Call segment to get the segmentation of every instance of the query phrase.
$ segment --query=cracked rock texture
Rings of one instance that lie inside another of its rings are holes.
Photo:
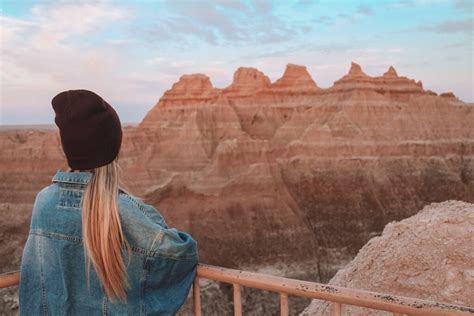
[[[413,216],[398,222],[392,222],[386,225],[381,236],[372,238],[359,252],[355,258],[343,269],[339,270],[329,283],[332,285],[428,300],[474,307],[474,204],[458,201],[451,200],[440,203],[433,203],[424,207],[420,212]],[[332,305],[315,299],[301,315],[332,315]],[[366,309],[347,305],[343,305],[343,315],[391,315],[391,313]]]

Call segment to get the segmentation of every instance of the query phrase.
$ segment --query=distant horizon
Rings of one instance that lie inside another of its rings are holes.
[[[50,101],[59,92],[72,89],[88,89],[96,92],[115,107],[122,120],[130,122],[140,122],[163,94],[184,74],[203,73],[209,77],[214,87],[223,88],[231,84],[234,71],[240,67],[254,67],[266,74],[273,83],[282,76],[286,65],[290,63],[306,66],[313,79],[320,88],[327,88],[348,72],[352,60],[360,65],[369,76],[381,76],[392,64],[400,76],[422,81],[424,89],[440,93],[451,91],[463,102],[473,103],[473,6],[470,0],[401,0],[317,1],[291,0],[283,2],[262,0],[224,1],[177,1],[137,2],[104,0],[95,2],[80,2],[27,0],[22,1],[5,1],[0,3],[0,125],[52,124],[54,116]]]
[[[53,122],[54,123],[34,124],[0,124],[0,130],[13,129],[17,127],[23,129],[27,129],[30,127],[42,127],[45,129],[56,129],[57,125]],[[126,127],[135,126],[139,125],[142,122],[121,122],[122,127]]]
[[[22,129],[26,129],[30,126],[51,126],[52,128],[56,127],[54,120],[54,113],[51,107],[51,122],[31,123],[17,123],[5,124],[0,120],[0,131],[4,127],[3,129],[14,129],[14,127],[21,127]],[[132,121],[122,122],[123,127],[139,125],[145,117],[149,110],[151,110],[158,102],[161,97],[161,95],[156,103],[146,110],[142,118],[140,118],[136,121]],[[459,100],[465,103],[465,104],[474,106],[474,99],[469,102],[461,99]],[[228,87],[232,82],[232,80],[229,84],[223,87],[212,86],[217,89],[222,89]],[[434,91],[439,95],[445,92],[450,92],[450,89],[445,91]],[[408,76],[397,74],[401,77],[406,77],[418,81],[419,79],[415,78],[411,78]],[[328,87],[322,87],[316,82],[319,88],[326,89],[332,87],[332,85]],[[376,75],[367,74],[372,77],[380,76],[384,73]],[[349,67],[345,74],[341,75],[341,78],[349,72]],[[274,84],[278,78],[270,81]],[[164,91],[171,89],[171,85],[169,88]],[[422,87],[426,90],[430,90],[424,87]],[[393,66],[391,65],[386,68],[388,71],[388,67]],[[210,78],[211,82],[212,84],[212,78]],[[424,84],[423,80],[420,80]],[[175,81],[176,83],[179,78]],[[363,68],[361,69],[365,72]],[[313,77],[311,73],[309,74]],[[395,70],[397,70],[395,66]],[[119,115],[121,117],[120,112]]]

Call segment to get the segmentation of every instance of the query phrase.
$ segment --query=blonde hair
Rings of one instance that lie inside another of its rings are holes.
[[[114,161],[104,166],[90,170],[93,174],[84,192],[82,203],[82,232],[87,271],[87,282],[89,287],[90,264],[92,263],[104,289],[105,293],[111,302],[114,302],[117,298],[123,302],[127,301],[126,289],[129,288],[127,270],[122,253],[123,248],[127,251],[130,259],[130,247],[125,237],[121,227],[118,204],[119,176],[119,170],[118,161],[116,158]]]

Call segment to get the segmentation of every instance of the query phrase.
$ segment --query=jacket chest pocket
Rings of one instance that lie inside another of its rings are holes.
[[[81,207],[81,202],[83,194],[83,190],[78,190],[66,188],[61,188],[60,190],[59,207],[66,208],[80,209]]]

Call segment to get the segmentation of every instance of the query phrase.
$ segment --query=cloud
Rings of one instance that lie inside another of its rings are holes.
[[[328,25],[332,24],[333,20],[333,18],[327,15],[320,15],[322,16],[318,16],[312,19],[312,22],[315,23],[320,24],[324,24]]]
[[[416,6],[415,1],[413,0],[399,0],[397,1],[391,1],[386,4],[385,5],[386,8],[393,9],[399,9],[412,8]]]
[[[419,31],[424,31],[440,33],[464,33],[473,34],[473,29],[474,21],[472,17],[460,20],[449,20],[438,23],[433,25],[420,26],[416,29]]]
[[[441,46],[442,49],[459,49],[457,50],[464,49],[472,49],[472,42],[468,41],[456,41],[458,42],[448,43]]]
[[[374,15],[374,13],[373,9],[369,6],[365,4],[362,4],[357,7],[357,11],[356,12],[363,15],[370,16]]]
[[[117,23],[128,18],[129,14],[125,8],[116,6],[106,2],[61,2],[55,3],[47,2],[32,7],[29,20],[0,15],[0,48],[1,54],[0,73],[1,91],[0,100],[2,120],[20,119],[13,114],[21,108],[23,112],[36,114],[27,118],[31,122],[51,122],[50,100],[58,91],[81,88],[94,90],[112,100],[112,104],[140,104],[149,107],[150,95],[144,93],[143,88],[151,86],[128,76],[134,66],[124,50],[117,49],[117,44],[106,41],[96,44],[102,32],[117,27]],[[152,81],[155,86],[161,83],[156,79]]]
[[[265,0],[253,0],[252,3],[253,6],[257,13],[267,13],[271,11],[273,6],[271,1]]]
[[[245,55],[239,58],[245,60],[268,58],[277,57],[283,57],[290,58],[293,56],[298,55],[302,53],[308,53],[326,55],[337,53],[342,54],[347,52],[352,46],[347,43],[330,43],[326,44],[320,43],[309,43],[305,42],[297,45],[293,45],[286,47],[274,49],[272,48],[266,51],[261,53]],[[236,61],[240,59],[234,60]]]
[[[349,12],[339,12],[336,16],[339,21],[346,21],[352,23],[354,23],[363,18],[371,17],[371,16],[375,15],[374,9],[370,6],[366,4],[361,4],[356,7],[355,11]],[[315,22],[325,23],[328,25],[335,25],[334,21],[332,21],[330,17],[324,16],[316,18]]]
[[[116,7],[100,2],[95,4],[87,3],[78,3],[69,2],[59,5],[37,5],[32,8],[32,13],[39,27],[33,39],[34,44],[40,47],[51,44],[56,44],[60,41],[72,39],[79,36],[90,35],[99,32],[102,26],[125,17],[127,13],[124,9]]]
[[[216,0],[216,5],[221,6],[221,7],[233,10],[242,11],[247,11],[248,9],[247,5],[243,2],[238,0]]]
[[[474,9],[474,5],[472,1],[473,0],[454,0],[453,3],[453,4],[455,8],[456,9],[467,12],[472,14]]]
[[[165,7],[164,13],[146,27],[136,30],[136,32],[145,32],[149,41],[156,42],[165,40],[171,43],[176,43],[185,47],[190,47],[193,42],[222,46],[228,46],[278,43],[291,41],[292,38],[310,30],[312,24],[304,23],[292,19],[290,15],[280,14],[275,14],[275,8],[271,2],[262,0],[247,2],[215,0],[213,1],[194,1],[190,2],[180,1],[168,1],[164,3]]]
[[[0,88],[1,124],[22,118],[31,122],[50,122],[50,99],[60,90],[83,88],[94,90],[116,107],[120,115],[126,114],[126,121],[139,121],[166,89],[183,74],[206,73],[216,86],[225,86],[232,81],[232,72],[240,66],[256,66],[274,79],[280,77],[287,63],[306,64],[320,86],[329,86],[347,72],[351,60],[359,62],[368,73],[379,75],[391,64],[399,66],[407,60],[418,66],[418,74],[405,67],[406,72],[426,81],[437,76],[421,76],[432,69],[421,63],[451,56],[461,57],[457,62],[447,62],[447,81],[461,79],[458,90],[471,92],[470,72],[466,71],[472,41],[461,35],[471,34],[472,16],[468,16],[469,8],[464,1],[443,2],[433,10],[433,1],[400,1],[378,6],[368,5],[335,6],[308,0],[285,2],[221,0],[184,1],[162,1],[151,4],[147,1],[48,1],[32,6],[30,11],[21,18],[0,13]],[[391,34],[390,23],[375,19],[374,15],[388,8],[401,10],[396,14],[406,14],[406,26],[421,21],[409,12],[411,7],[422,10],[427,9],[425,23],[405,31],[411,34]],[[438,46],[449,44],[449,52],[432,50],[422,58],[410,54],[424,48],[425,43],[432,40]],[[431,32],[441,34],[456,34],[445,41],[438,41],[436,36],[425,36],[426,41],[417,41],[424,35],[418,32]],[[25,110],[35,115],[22,116],[17,113]],[[439,7],[447,8],[446,13],[438,14]],[[371,23],[354,24],[363,20]],[[413,44],[406,44],[401,37]]]

